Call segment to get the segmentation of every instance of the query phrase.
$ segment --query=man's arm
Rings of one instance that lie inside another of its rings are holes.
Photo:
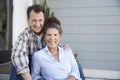
[[[29,56],[28,58],[29,53],[30,53],[28,49],[30,48],[28,48],[29,46],[28,41],[29,43],[28,39],[29,40],[26,34],[25,36],[25,33],[23,33],[19,35],[17,40],[14,46],[13,46],[11,59],[12,63],[14,66],[16,70],[17,74],[20,74],[28,72],[29,74],[29,65],[28,67],[29,63]]]

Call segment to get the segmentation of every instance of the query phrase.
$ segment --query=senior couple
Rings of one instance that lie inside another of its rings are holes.
[[[27,15],[28,23],[30,27],[27,28],[19,35],[17,40],[14,46],[13,46],[11,58],[12,64],[12,66],[9,80],[84,80],[84,74],[83,74],[81,66],[80,67],[79,65],[80,69],[78,69],[78,66],[76,61],[74,57],[71,49],[68,45],[60,46],[59,44],[61,40],[62,30],[61,26],[61,22],[55,17],[54,16],[47,18],[45,16],[45,12],[43,7],[37,4],[34,5],[30,6],[29,6],[27,10]]]

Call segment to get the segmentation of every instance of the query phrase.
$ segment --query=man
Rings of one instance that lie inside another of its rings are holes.
[[[30,27],[27,28],[19,35],[17,40],[14,46],[13,45],[11,60],[13,65],[12,67],[12,71],[10,76],[10,80],[32,80],[30,73],[30,68],[29,70],[30,63],[30,59],[33,53],[38,50],[42,48],[41,43],[42,43],[41,41],[42,29],[44,24],[45,18],[45,12],[43,7],[39,5],[33,5],[29,7],[28,7],[27,11],[27,15],[28,23]]]

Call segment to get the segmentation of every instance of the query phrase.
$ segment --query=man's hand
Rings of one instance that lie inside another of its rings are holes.
[[[27,73],[22,73],[21,76],[22,76],[24,80],[32,80],[32,78],[29,72],[25,72]]]
[[[66,45],[63,45],[63,48],[66,50],[72,50],[70,46],[68,44],[64,44]]]

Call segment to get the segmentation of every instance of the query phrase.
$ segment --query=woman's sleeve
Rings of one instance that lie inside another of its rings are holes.
[[[40,65],[38,61],[39,61],[39,57],[38,54],[37,56],[35,52],[34,55],[32,57],[32,61],[31,66],[32,64],[31,68],[32,74],[32,80],[36,80],[40,78],[42,78],[40,74]]]
[[[81,80],[82,80],[80,77],[78,66],[73,54],[71,50],[68,51],[69,54],[66,55],[69,57],[71,66],[71,70],[72,70],[70,75],[74,76],[76,79]]]

